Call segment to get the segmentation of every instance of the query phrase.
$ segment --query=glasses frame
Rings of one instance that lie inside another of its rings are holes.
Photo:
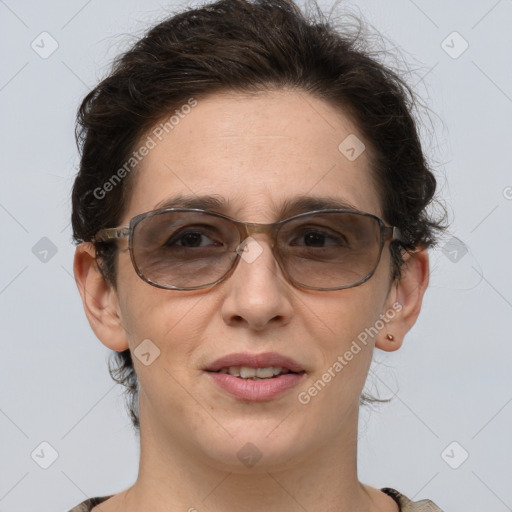
[[[106,242],[128,237],[128,246],[132,264],[138,276],[147,283],[158,288],[173,290],[193,290],[213,287],[228,278],[238,266],[246,239],[253,234],[260,233],[268,234],[271,239],[271,250],[283,274],[292,285],[301,289],[308,289],[324,291],[332,291],[350,288],[358,286],[369,280],[375,272],[381,259],[383,248],[386,242],[401,241],[401,234],[398,227],[388,225],[376,215],[353,209],[324,209],[305,212],[282,219],[273,223],[255,223],[240,221],[223,214],[207,210],[192,208],[163,208],[146,212],[135,216],[130,220],[128,225],[101,229],[92,240],[93,243]],[[238,229],[240,241],[235,251],[237,254],[230,267],[223,276],[214,282],[194,287],[181,287],[170,285],[162,285],[151,280],[142,273],[135,260],[133,249],[133,235],[135,227],[146,218],[172,212],[190,212],[203,213],[222,218],[229,221]],[[277,248],[277,235],[283,224],[295,219],[312,215],[327,213],[349,213],[373,218],[378,222],[380,229],[380,239],[379,254],[373,269],[365,276],[353,284],[330,288],[315,287],[302,284],[292,278],[288,273],[285,265]]]

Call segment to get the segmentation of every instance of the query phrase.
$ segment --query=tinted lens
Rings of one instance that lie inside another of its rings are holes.
[[[135,266],[141,276],[153,283],[164,287],[191,288],[205,287],[221,279],[230,269],[237,256],[236,249],[240,242],[240,235],[234,223],[227,219],[206,213],[173,211],[146,216],[135,225],[132,240],[132,254]],[[374,217],[362,214],[328,212],[301,216],[282,223],[278,230],[277,243],[279,261],[288,275],[296,284],[317,288],[329,289],[353,286],[368,278],[378,264],[382,244],[380,222]]]
[[[230,221],[214,215],[196,212],[165,212],[143,218],[134,228],[132,244],[132,252],[136,269],[148,280],[161,286],[190,288],[202,286],[213,283],[222,277],[229,269],[236,256],[235,250],[238,244],[239,234],[235,227]]]
[[[371,216],[359,214],[330,212],[299,217],[284,223],[279,232],[278,241],[283,263],[290,278],[298,284],[318,288],[335,288],[354,285],[368,277],[375,269],[380,257],[381,247],[381,228],[378,220]]]

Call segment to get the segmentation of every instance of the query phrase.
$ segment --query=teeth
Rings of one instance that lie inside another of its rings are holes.
[[[245,367],[241,366],[240,369],[239,376],[243,378],[252,378],[256,376],[257,370],[253,368]]]
[[[218,373],[229,373],[230,375],[246,379],[264,379],[271,378],[280,374],[284,374],[289,373],[289,369],[284,369],[281,367],[275,367],[253,368],[242,366],[232,366],[232,367],[220,369]]]
[[[240,367],[231,367],[229,368],[228,369],[228,373],[231,375],[238,377],[240,376]]]
[[[274,368],[272,367],[267,367],[265,368],[260,368],[256,369],[256,377],[261,378],[269,378],[274,376]]]

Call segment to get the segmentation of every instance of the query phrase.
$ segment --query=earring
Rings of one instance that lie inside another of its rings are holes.
[[[390,334],[387,334],[386,338],[388,339],[386,340],[392,341],[390,342],[394,341],[394,336]]]

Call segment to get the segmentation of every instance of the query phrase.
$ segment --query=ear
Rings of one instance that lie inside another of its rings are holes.
[[[386,303],[389,320],[377,335],[375,346],[383,351],[395,351],[402,345],[406,333],[413,327],[420,313],[423,298],[429,282],[429,259],[427,249],[422,247],[411,253],[404,253],[404,264],[401,270],[401,277],[391,287]],[[393,336],[392,340],[388,339],[388,335]],[[391,312],[396,313],[391,318]]]
[[[74,260],[74,275],[82,300],[85,312],[92,329],[100,341],[111,350],[122,351],[129,348],[125,331],[122,324],[116,290],[111,283],[106,280],[101,273],[96,260],[96,252],[92,243],[84,242],[76,248]]]

